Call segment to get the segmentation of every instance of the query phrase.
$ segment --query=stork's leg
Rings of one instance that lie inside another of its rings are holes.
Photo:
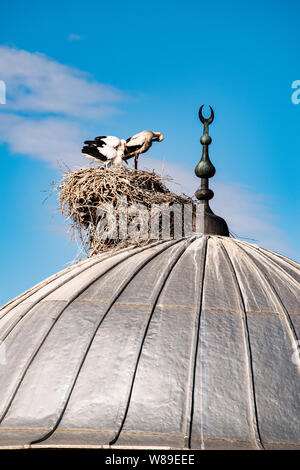
[[[138,167],[138,155],[135,155],[134,164],[135,164],[135,168],[137,171]]]

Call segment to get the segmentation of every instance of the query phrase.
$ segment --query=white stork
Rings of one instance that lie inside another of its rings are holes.
[[[96,137],[93,141],[88,140],[83,143],[86,144],[82,149],[82,154],[87,157],[102,162],[107,165],[111,164],[116,167],[121,167],[123,159],[126,164],[128,159],[135,157],[135,169],[137,169],[138,156],[141,154],[146,152],[152,145],[152,143],[156,141],[161,142],[164,138],[162,134],[158,132],[147,131],[143,131],[125,140],[114,136],[102,136]]]
[[[121,167],[125,155],[126,145],[126,141],[117,137],[113,136],[100,136],[91,141],[85,141],[84,144],[86,144],[82,149],[82,154],[87,157],[99,161],[103,162],[106,166],[110,164],[116,167]]]
[[[126,140],[126,154],[128,157],[135,156],[135,169],[137,169],[138,157],[140,154],[144,153],[149,150],[149,149],[154,141],[160,142],[164,140],[163,135],[159,132],[154,132],[145,130],[131,137]]]

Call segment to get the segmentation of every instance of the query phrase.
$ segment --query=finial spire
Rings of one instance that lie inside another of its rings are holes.
[[[202,210],[201,231],[205,234],[217,234],[225,236],[229,236],[229,231],[225,220],[215,215],[210,208],[208,201],[212,199],[214,195],[213,191],[209,189],[208,180],[215,175],[216,170],[210,159],[208,148],[212,141],[211,137],[209,135],[209,125],[214,121],[214,111],[210,105],[210,118],[204,118],[202,112],[204,105],[202,105],[199,110],[199,118],[203,125],[203,134],[200,139],[200,142],[203,146],[201,159],[195,168],[195,175],[201,178],[201,186],[195,193],[196,198],[200,201],[200,205],[202,205]]]
[[[196,196],[198,200],[205,201],[212,199],[214,195],[213,191],[208,188],[208,179],[214,176],[216,170],[214,166],[211,162],[209,157],[208,146],[211,144],[212,140],[208,133],[209,129],[209,125],[213,122],[214,118],[214,113],[212,108],[210,105],[211,114],[209,118],[204,118],[202,112],[204,105],[202,105],[199,110],[199,117],[200,121],[204,124],[203,129],[203,134],[200,139],[200,143],[203,145],[202,156],[200,161],[195,168],[195,175],[201,178],[201,188],[196,191]]]

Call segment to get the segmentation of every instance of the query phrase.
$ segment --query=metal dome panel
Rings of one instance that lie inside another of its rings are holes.
[[[146,246],[94,257],[66,269],[19,296],[0,310],[0,338],[5,348],[5,364],[0,365],[0,446],[37,446],[76,445],[192,448],[199,449],[223,448],[248,449],[277,448],[300,448],[300,367],[292,360],[300,332],[299,278],[300,266],[280,255],[239,240],[218,236],[197,236],[180,240],[162,241]]]

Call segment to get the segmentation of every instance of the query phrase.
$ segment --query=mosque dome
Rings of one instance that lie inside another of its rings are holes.
[[[299,286],[300,266],[285,257],[242,241],[220,236],[198,235],[179,240],[161,241],[143,247],[117,251],[112,255],[99,255],[68,268],[34,287],[18,297],[1,310],[1,336],[5,350],[5,365],[0,366],[0,446],[114,445],[118,446],[217,449],[293,448],[300,445],[300,382],[297,349],[300,326]]]
[[[208,156],[208,126],[214,118],[204,119],[200,107],[200,120],[204,123],[203,155],[194,172],[201,178],[201,187],[196,193],[200,209],[199,229],[194,234],[175,239],[163,240],[97,255],[65,269],[17,297],[0,310],[0,447],[81,447],[203,449],[300,449],[300,302],[300,265],[286,257],[253,244],[230,237],[226,222],[211,211],[208,201],[214,196],[207,183],[215,170]]]

